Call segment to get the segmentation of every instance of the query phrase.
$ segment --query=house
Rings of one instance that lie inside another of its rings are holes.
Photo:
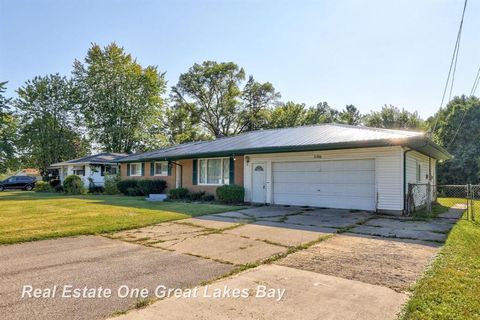
[[[103,186],[105,173],[113,174],[117,174],[118,170],[118,166],[117,161],[129,155],[125,153],[109,153],[105,152],[80,158],[57,163],[52,164],[49,168],[58,170],[58,175],[62,183],[67,176],[74,174],[81,177],[85,186],[89,186],[90,182],[89,178],[91,178],[95,186]]]
[[[226,184],[237,184],[245,187],[245,202],[267,204],[292,205],[367,210],[388,213],[401,213],[404,209],[408,183],[436,183],[436,166],[439,161],[450,159],[451,155],[421,132],[381,129],[339,124],[323,124],[311,126],[255,131],[209,141],[187,143],[120,159],[122,179],[165,179],[169,188],[184,187],[194,191],[204,191],[214,194],[217,187]]]

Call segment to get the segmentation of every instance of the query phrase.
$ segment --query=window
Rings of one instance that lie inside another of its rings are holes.
[[[73,167],[73,173],[74,175],[83,176],[85,175],[85,166],[76,166],[78,167]]]
[[[139,163],[131,163],[130,166],[130,176],[141,176],[141,164]]]
[[[157,176],[168,176],[168,162],[166,161],[162,162],[155,162],[154,165],[154,175]]]
[[[116,175],[117,173],[117,166],[115,165],[103,165],[105,166],[101,166],[101,176],[105,176],[105,174],[110,175]]]
[[[213,159],[200,159],[198,162],[198,168],[199,184],[208,185],[220,185],[229,184],[230,168],[230,158],[215,158]]]
[[[421,180],[421,166],[418,162],[417,164],[416,169],[416,178],[417,182],[420,182]]]

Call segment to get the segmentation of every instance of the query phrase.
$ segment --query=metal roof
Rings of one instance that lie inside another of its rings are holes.
[[[117,163],[120,159],[124,158],[129,155],[126,153],[109,153],[105,152],[100,154],[91,155],[80,158],[70,160],[62,162],[52,164],[51,167],[55,167],[67,165],[72,164],[102,164]]]
[[[169,160],[215,156],[227,156],[264,153],[301,151],[326,150],[365,147],[374,147],[398,145],[410,147],[434,158],[442,160],[451,158],[450,154],[444,149],[425,136],[423,132],[383,129],[330,123],[317,125],[278,129],[253,131],[229,137],[225,137],[210,141],[201,141],[182,144],[145,153],[133,155],[123,158],[118,162],[129,162],[151,160]]]

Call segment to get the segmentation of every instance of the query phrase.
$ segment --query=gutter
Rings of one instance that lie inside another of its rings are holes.
[[[404,209],[403,207],[404,215],[407,211],[407,201],[406,192],[407,194],[406,185],[406,161],[407,153],[412,151],[416,151],[414,149],[410,149],[403,152],[403,188],[402,192],[403,196]]]

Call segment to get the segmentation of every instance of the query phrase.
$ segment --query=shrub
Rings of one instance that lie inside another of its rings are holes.
[[[101,186],[97,186],[93,185],[95,186],[90,186],[88,192],[91,193],[96,194],[100,194],[104,193],[105,188]]]
[[[187,198],[192,201],[198,201],[202,200],[206,193],[205,191],[199,191],[197,192],[191,192],[189,193]]]
[[[138,183],[138,188],[143,195],[155,194],[159,194],[163,193],[166,188],[166,181],[162,180],[139,180]]]
[[[65,178],[65,179],[63,183],[64,191],[68,194],[85,194],[86,192],[86,188],[85,190],[83,182],[82,180],[79,176],[75,175],[70,175]]]
[[[58,193],[63,193],[64,191],[64,187],[62,185],[58,185],[54,187],[54,191]]]
[[[210,202],[211,201],[215,200],[215,199],[214,195],[210,194],[205,194],[202,199],[204,201]]]
[[[52,188],[48,182],[44,181],[38,181],[35,185],[34,191],[39,192],[51,192],[52,190]]]
[[[128,187],[126,190],[126,191],[125,195],[132,196],[141,196],[142,194],[142,193],[138,187]]]
[[[132,188],[134,189],[138,187],[138,185],[137,180],[129,179],[125,179],[127,180],[122,180],[118,181],[117,186],[118,190],[123,194],[125,195],[129,195],[128,192],[128,188]]]
[[[110,195],[119,194],[120,192],[117,186],[120,180],[120,177],[117,175],[112,175],[114,174],[108,175],[106,174],[104,178],[104,193]]]
[[[61,181],[58,179],[53,179],[52,181],[51,179],[49,183],[52,188],[54,188],[61,184]]]
[[[228,203],[239,203],[244,201],[244,197],[245,191],[243,187],[238,185],[223,185],[225,186],[218,187],[216,191],[217,196],[219,200],[220,201]]]
[[[172,199],[186,199],[189,192],[189,190],[185,188],[175,188],[169,190],[169,198]]]

